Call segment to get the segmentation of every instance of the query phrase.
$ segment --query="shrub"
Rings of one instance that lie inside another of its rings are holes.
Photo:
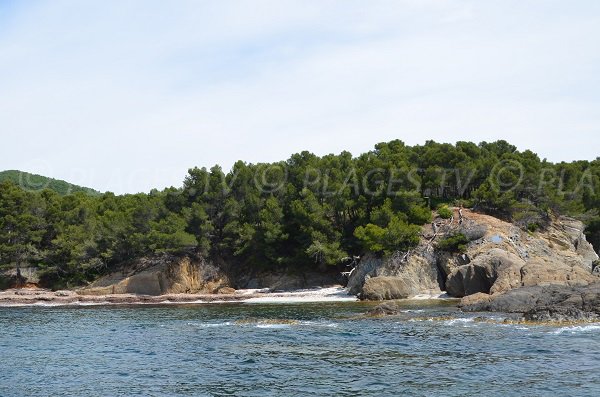
[[[437,210],[437,214],[443,219],[450,219],[453,215],[453,211],[446,205],[441,205]]]
[[[467,237],[461,233],[457,233],[447,237],[443,239],[438,242],[437,247],[440,250],[450,252],[466,252],[466,245],[468,241]]]

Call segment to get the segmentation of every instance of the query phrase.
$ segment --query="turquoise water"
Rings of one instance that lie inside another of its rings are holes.
[[[600,395],[600,324],[567,327],[529,326],[482,322],[449,306],[428,306],[424,303],[411,304],[400,317],[366,318],[355,316],[368,308],[367,304],[350,302],[309,304],[232,304],[149,306],[41,307],[0,308],[0,396],[326,396],[595,396]]]

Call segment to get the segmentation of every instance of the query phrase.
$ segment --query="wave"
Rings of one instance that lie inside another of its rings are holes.
[[[447,320],[443,321],[443,324],[446,325],[452,325],[472,323],[474,322],[474,318],[454,318],[456,319]]]
[[[562,327],[552,332],[552,334],[559,335],[565,333],[575,334],[580,333],[584,333],[596,331],[600,331],[600,323],[595,323],[593,324],[573,326]]]
[[[255,325],[256,329],[257,328],[275,329],[288,328],[290,327],[294,324],[264,324],[260,323]]]
[[[228,326],[234,325],[234,323],[229,321],[224,321],[226,322],[212,323],[205,323],[189,322],[188,325],[200,327],[205,328],[214,328]]]

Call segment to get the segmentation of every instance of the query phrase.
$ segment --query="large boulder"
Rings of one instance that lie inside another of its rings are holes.
[[[368,278],[363,287],[360,297],[367,300],[388,300],[408,298],[416,292],[412,284],[403,277],[387,277],[384,276],[380,277]]]

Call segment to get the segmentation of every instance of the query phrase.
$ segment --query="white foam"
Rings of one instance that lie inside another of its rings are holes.
[[[260,293],[268,293],[270,292],[269,288],[264,288],[260,289],[239,289],[235,291],[235,294],[240,295],[250,295]]]
[[[465,324],[474,322],[474,318],[457,318],[455,319],[447,320],[443,322],[446,325],[448,325]]]
[[[336,328],[339,327],[339,324],[331,322],[325,322],[327,323],[322,322],[308,321],[303,321],[299,323],[302,325],[304,325],[318,327]]]
[[[219,327],[230,326],[234,324],[234,323],[227,321],[228,322],[214,323],[201,323],[189,322],[188,325],[196,326],[204,328],[215,328]]]
[[[78,301],[70,303],[71,305],[80,306],[92,306],[107,305],[111,304],[111,303],[107,301],[93,302],[85,302]]]
[[[559,334],[568,333],[572,334],[589,332],[596,331],[600,330],[600,324],[596,323],[592,324],[575,326],[562,327],[552,332],[552,333],[557,335]]]
[[[359,300],[356,296],[349,295],[346,289],[342,287],[330,287],[326,288],[322,288],[308,289],[286,292],[269,293],[264,296],[250,298],[243,300],[243,302],[250,303],[299,303],[322,302],[349,302]]]
[[[445,293],[440,294],[438,293],[431,293],[429,294],[419,294],[408,298],[406,299],[413,300],[424,300],[443,299],[455,299]]]
[[[292,325],[290,324],[260,324],[260,323],[255,325],[256,328],[273,329],[289,328]]]

